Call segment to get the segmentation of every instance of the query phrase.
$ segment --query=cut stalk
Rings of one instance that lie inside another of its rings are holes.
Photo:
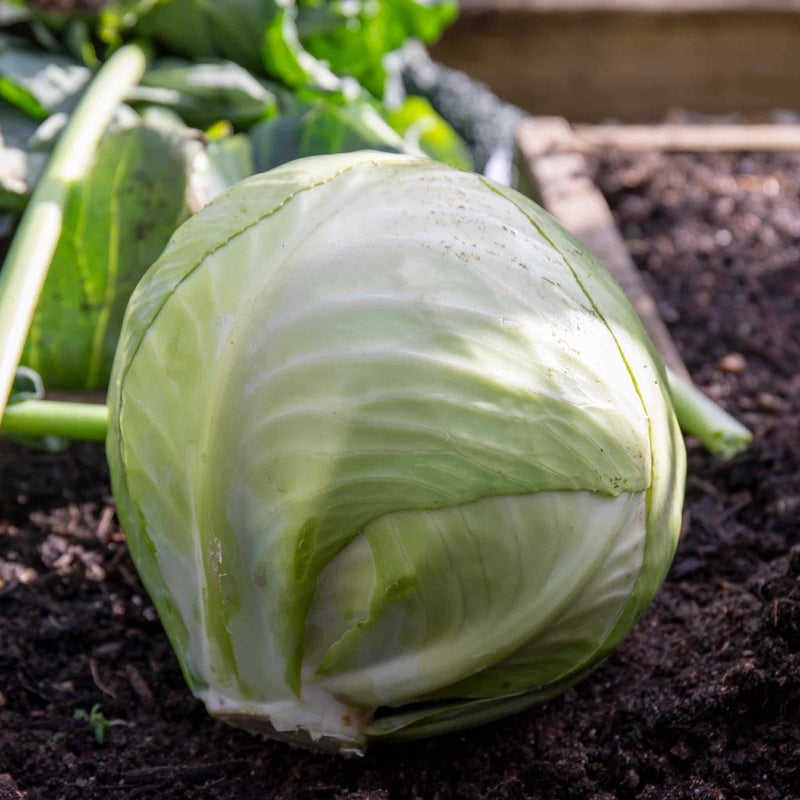
[[[0,276],[0,419],[1,423],[17,368],[42,289],[61,234],[64,210],[71,187],[86,175],[92,163],[99,141],[129,89],[138,83],[146,68],[146,55],[139,45],[127,45],[114,54],[98,72],[77,107],[61,137],[33,193],[17,230]]]
[[[730,458],[745,450],[752,440],[751,432],[717,404],[692,385],[677,376],[667,367],[670,392],[678,421],[683,432],[697,437],[711,454],[724,459]]]
[[[1,433],[16,436],[34,437],[47,436],[56,436],[67,439],[95,441],[104,441],[108,431],[109,415],[107,406],[98,404],[62,402],[39,400],[27,400],[8,406],[0,428]]]

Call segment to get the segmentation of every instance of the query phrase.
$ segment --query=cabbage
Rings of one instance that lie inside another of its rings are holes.
[[[248,729],[346,753],[362,753],[369,742],[423,736],[485,722],[541,701],[574,683],[615,647],[649,603],[667,572],[679,535],[686,458],[660,360],[620,288],[592,255],[531,200],[480,176],[416,157],[363,152],[302,159],[239,183],[184,224],[131,297],[112,371],[108,452],[114,493],[133,557],[180,659],[188,683],[214,716]]]

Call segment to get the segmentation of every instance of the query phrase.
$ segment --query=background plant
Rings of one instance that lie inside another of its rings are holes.
[[[105,389],[122,317],[130,292],[183,220],[237,180],[301,156],[366,149],[428,155],[464,168],[473,166],[466,145],[424,99],[406,97],[399,77],[403,47],[412,40],[432,41],[455,16],[458,7],[450,0],[395,0],[268,2],[261,0],[139,0],[106,4],[33,1],[0,4],[0,249],[4,250],[59,137],[97,68],[128,40],[147,41],[151,58],[140,85],[131,87],[82,179],[71,183],[49,278],[42,292],[22,361],[40,372],[48,389]]]

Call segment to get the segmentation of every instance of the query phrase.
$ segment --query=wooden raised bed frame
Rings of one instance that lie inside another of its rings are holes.
[[[676,374],[690,380],[688,372],[616,224],[605,198],[589,176],[584,153],[595,148],[611,148],[644,151],[660,150],[705,152],[730,151],[800,150],[800,125],[780,125],[732,126],[718,125],[674,126],[571,126],[565,119],[557,117],[532,117],[522,122],[517,131],[515,161],[519,189],[536,200],[597,255],[621,285],[640,317],[663,360]]]
[[[679,107],[703,112],[761,114],[776,108],[799,108],[800,70],[800,0],[461,0],[462,15],[432,50],[434,58],[488,84],[495,93],[531,113],[562,115],[574,121],[594,122],[609,118],[625,121],[660,120],[669,109]]]

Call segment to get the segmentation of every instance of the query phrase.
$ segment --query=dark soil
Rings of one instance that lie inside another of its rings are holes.
[[[800,795],[800,157],[624,157],[609,155],[596,171],[697,382],[754,428],[752,450],[728,463],[715,462],[691,442],[685,533],[668,580],[650,610],[617,652],[585,682],[542,707],[479,729],[428,741],[374,749],[362,760],[352,761],[295,751],[213,722],[184,686],[178,665],[132,566],[113,509],[102,448],[83,445],[56,456],[5,444],[0,460],[0,798],[57,798],[334,799],[466,798],[776,800]],[[74,719],[75,710],[89,711],[97,704],[111,724],[100,744],[86,719]]]

